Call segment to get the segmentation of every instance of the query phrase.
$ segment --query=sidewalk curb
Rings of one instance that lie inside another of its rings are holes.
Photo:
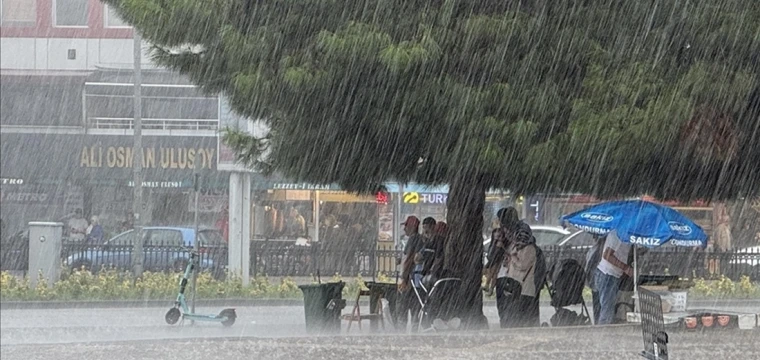
[[[166,299],[164,300],[115,300],[93,301],[0,301],[0,310],[60,309],[83,308],[145,308],[168,307],[173,305],[174,299]],[[228,299],[209,299],[197,300],[196,306],[207,307],[224,307],[247,306],[272,307],[281,306],[303,306],[303,299],[257,299],[232,298]],[[709,308],[713,306],[727,307],[736,306],[755,306],[760,310],[760,299],[727,299],[723,300],[689,300],[689,307],[696,307]],[[496,300],[485,300],[482,306],[496,306]],[[540,306],[550,306],[550,302],[541,300]],[[353,306],[353,300],[347,299],[347,307]],[[367,306],[369,301],[361,301],[361,306]],[[587,306],[590,306],[590,301],[587,301]]]
[[[167,299],[165,300],[121,300],[99,301],[0,301],[0,310],[60,309],[89,308],[144,308],[171,307],[174,303],[174,299]],[[266,306],[303,306],[303,299],[239,299],[213,299],[197,300],[195,305],[203,307]]]

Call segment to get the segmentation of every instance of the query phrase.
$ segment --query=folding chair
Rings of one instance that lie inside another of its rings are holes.
[[[362,320],[380,320],[380,323],[383,330],[385,329],[382,302],[381,303],[382,297],[378,298],[377,309],[377,313],[370,313],[363,315],[361,314],[360,305],[360,300],[362,296],[370,297],[371,292],[368,290],[360,289],[355,302],[351,314],[344,314],[342,317],[343,320],[348,321],[348,326],[347,331],[350,331],[353,322],[358,322],[359,330],[362,330]]]

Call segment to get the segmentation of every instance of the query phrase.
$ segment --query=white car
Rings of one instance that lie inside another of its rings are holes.
[[[534,225],[530,227],[536,240],[536,244],[540,247],[554,247],[552,246],[579,248],[587,248],[593,246],[595,242],[591,234],[578,230],[571,230],[558,226]],[[491,241],[490,237],[483,242],[484,250],[486,253],[490,246]]]

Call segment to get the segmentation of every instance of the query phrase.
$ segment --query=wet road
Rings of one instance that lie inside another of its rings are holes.
[[[205,323],[199,322],[194,325],[170,326],[165,324],[164,315],[168,307],[132,308],[116,309],[112,308],[98,309],[42,309],[26,310],[4,309],[0,318],[0,341],[2,345],[74,343],[140,340],[204,338],[235,338],[240,339],[256,337],[276,338],[306,336],[304,325],[304,315],[302,306],[262,306],[258,307],[237,307],[238,318],[234,326],[226,328],[217,323]],[[498,317],[494,306],[485,306],[484,309],[493,330],[498,328]],[[541,321],[548,321],[555,311],[549,307],[541,307]],[[730,307],[735,311],[758,311],[757,305],[742,308],[734,305]],[[218,308],[198,308],[199,313],[215,314],[223,309]],[[362,333],[369,333],[366,321]],[[357,334],[361,333],[354,325],[352,333]],[[344,313],[350,310],[345,308]]]
[[[0,347],[0,357],[4,360],[158,359],[171,360],[204,359],[352,359],[433,359],[437,360],[460,359],[539,359],[543,360],[560,359],[642,359],[638,354],[643,348],[640,328],[631,326],[608,328],[571,328],[529,329],[475,333],[414,335],[310,337],[266,339],[250,338],[219,338],[125,341],[70,344],[20,345],[4,345]],[[672,359],[760,359],[760,332],[730,330],[707,333],[680,332],[671,334],[670,354]]]

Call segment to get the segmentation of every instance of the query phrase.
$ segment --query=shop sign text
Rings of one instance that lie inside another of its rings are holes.
[[[320,185],[304,183],[274,183],[272,189],[277,190],[331,190],[333,186],[329,185]]]
[[[155,148],[145,147],[141,155],[143,168],[182,169],[194,169],[197,165],[201,169],[212,169],[212,164],[215,164],[216,148],[197,148],[175,147],[167,148],[163,147]],[[115,146],[84,146],[80,153],[80,168],[130,168],[134,165],[133,147]]]
[[[24,180],[19,178],[0,178],[0,184],[5,185],[22,185],[24,184]]]
[[[425,193],[411,192],[407,192],[403,194],[404,203],[411,204],[428,204],[445,205],[447,200],[447,194],[435,193]]]

